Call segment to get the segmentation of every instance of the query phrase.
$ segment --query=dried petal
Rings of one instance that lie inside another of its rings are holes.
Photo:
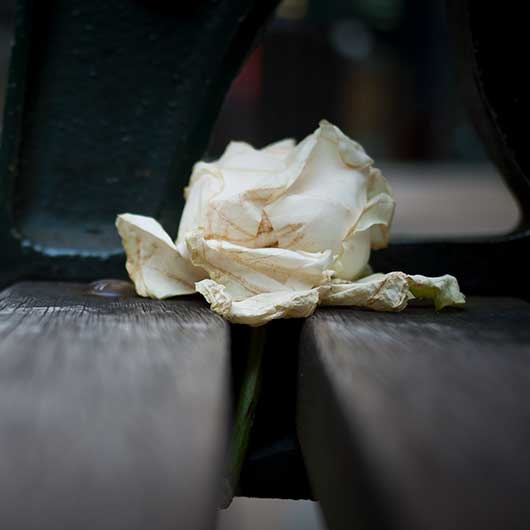
[[[331,252],[327,251],[314,253],[289,251],[285,249],[273,248],[252,249],[224,241],[204,239],[202,231],[195,231],[188,234],[187,241],[189,253],[193,264],[207,271],[210,278],[225,286],[232,299],[239,301],[247,297],[259,294],[286,290],[293,291],[308,290],[329,280],[331,276],[329,269],[334,261]]]
[[[460,291],[457,279],[453,276],[449,275],[445,275],[438,277],[427,277],[420,275],[413,275],[408,277],[409,286],[413,295],[417,298],[422,298],[433,299],[436,309],[440,310],[448,306],[460,306],[465,304],[465,296]]]
[[[324,305],[343,305],[368,308],[380,311],[401,311],[406,307],[409,301],[415,298],[421,298],[432,299],[437,310],[447,306],[457,306],[465,304],[465,298],[459,289],[457,280],[453,276],[447,275],[433,278],[417,275],[408,275],[402,272],[392,272],[387,274],[373,274],[354,282],[335,280],[325,285],[320,288],[320,303]]]
[[[203,230],[205,239],[226,241],[249,248],[277,247],[296,251],[313,252],[331,250],[336,260],[335,273],[344,280],[357,278],[368,261],[371,248],[385,247],[388,240],[388,228],[393,216],[394,202],[389,186],[379,171],[372,167],[373,162],[360,145],[347,137],[336,127],[323,120],[318,129],[296,146],[292,140],[278,142],[259,150],[241,142],[232,142],[218,161],[206,164],[201,162],[195,165],[187,192],[188,199],[179,230],[178,242],[182,242],[189,231],[199,228]]]
[[[305,166],[286,194],[264,208],[281,248],[314,252],[324,249],[331,249],[337,260],[335,270],[338,276],[345,279],[357,278],[368,261],[371,248],[386,246],[388,238],[388,227],[391,222],[395,205],[390,189],[381,173],[372,167],[373,161],[366,154],[360,145],[346,137],[337,127],[322,120],[319,128],[312,136],[311,150],[307,155]]]
[[[195,292],[195,283],[205,277],[205,273],[195,267],[186,259],[182,257],[169,236],[157,221],[151,218],[126,213],[117,216],[116,224],[127,256],[126,268],[138,294],[143,296],[161,299],[173,296],[189,294]]]
[[[254,326],[261,326],[274,319],[283,318],[300,318],[310,316],[316,309],[319,297],[317,289],[302,291],[281,291],[251,296],[236,302],[229,294],[224,286],[212,280],[204,280],[196,284],[197,291],[201,293],[211,305],[211,309],[233,323]]]

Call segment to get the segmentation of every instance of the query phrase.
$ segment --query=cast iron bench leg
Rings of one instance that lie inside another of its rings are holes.
[[[0,528],[12,530],[144,530],[207,529],[215,526],[223,462],[228,431],[229,377],[229,326],[196,300],[158,302],[133,297],[109,299],[87,295],[85,285],[52,283],[22,283],[0,292]]]
[[[411,308],[400,314],[382,314],[346,309],[322,309],[307,321],[302,333],[298,405],[298,433],[310,480],[330,528],[334,530],[356,528],[426,530],[528,529],[530,517],[530,306],[518,299],[470,299],[466,310],[452,310],[435,313],[431,308]]]

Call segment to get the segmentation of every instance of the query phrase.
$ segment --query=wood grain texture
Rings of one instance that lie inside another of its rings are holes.
[[[347,309],[326,309],[318,311],[304,326],[301,341],[298,407],[298,432],[310,479],[331,530],[359,527],[378,529],[393,528],[415,530],[528,529],[530,516],[530,305],[518,300],[473,298],[464,309],[435,312],[430,308],[412,307],[400,314],[383,314]]]
[[[228,427],[229,381],[229,333],[226,323],[208,310],[205,304],[195,299],[159,302],[132,297],[107,298],[89,295],[85,285],[53,283],[21,283],[0,293],[0,528],[12,530],[126,530],[205,529],[214,527]]]

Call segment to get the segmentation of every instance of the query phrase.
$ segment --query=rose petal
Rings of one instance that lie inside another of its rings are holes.
[[[460,292],[457,280],[453,276],[447,275],[433,278],[417,275],[408,275],[402,272],[392,272],[387,274],[373,274],[354,282],[336,280],[320,287],[320,303],[324,305],[343,305],[368,308],[380,311],[401,311],[406,307],[409,301],[415,298],[422,298],[433,299],[437,310],[447,306],[458,306],[465,303],[465,296]]]
[[[433,299],[436,309],[439,310],[447,306],[460,306],[465,304],[465,296],[460,291],[457,279],[453,276],[449,275],[445,275],[438,277],[427,277],[420,275],[413,275],[408,277],[409,286],[413,295],[417,298],[424,298]]]
[[[301,291],[282,291],[270,293],[266,293],[248,297],[240,301],[234,300],[230,295],[224,285],[218,283],[212,280],[204,280],[196,284],[196,290],[202,294],[211,305],[211,309],[233,323],[254,326],[261,326],[274,319],[283,318],[301,318],[310,316],[314,311],[317,305],[319,295],[317,289]]]
[[[246,297],[269,292],[289,290],[293,291],[306,290],[329,280],[331,276],[329,269],[334,261],[330,251],[315,253],[295,252],[284,249],[272,248],[253,249],[218,240],[206,240],[200,231],[189,233],[187,239],[188,248],[193,264],[207,271],[211,279],[223,284],[232,298],[238,301]]]
[[[255,241],[262,221],[264,204],[277,194],[282,192],[288,184],[290,175],[285,172],[289,167],[285,158],[290,158],[292,142],[284,141],[259,151],[246,144],[233,141],[219,160],[213,163],[222,175],[223,181],[223,188],[210,202],[204,226],[205,236],[209,239],[222,239],[246,246],[256,247],[262,244]]]
[[[190,182],[184,193],[186,201],[180,222],[176,244],[183,242],[187,233],[198,228],[203,228],[206,224],[207,215],[210,202],[215,196],[219,194],[224,185],[224,179],[222,174],[215,164],[211,164],[200,162],[195,164]]]
[[[289,193],[284,195],[264,208],[278,237],[278,245],[282,248],[312,252],[330,248],[335,254],[339,253],[342,241],[358,217],[366,202],[366,178],[361,171],[345,165],[339,154],[336,144],[317,130],[314,134],[315,145],[308,155],[303,171],[289,189]]]
[[[117,216],[116,225],[119,233],[127,256],[126,268],[138,294],[143,296],[161,299],[173,296],[189,294],[195,292],[195,282],[205,277],[205,273],[194,266],[180,254],[169,236],[157,221],[151,218],[127,213]]]
[[[314,252],[328,247],[337,257],[337,276],[353,281],[368,262],[371,248],[381,248],[388,244],[388,228],[392,220],[395,204],[391,191],[380,171],[372,167],[373,162],[359,145],[347,137],[336,127],[323,120],[318,130],[312,135],[313,143],[303,170],[285,194],[275,201],[265,206],[264,209],[277,237],[279,247]],[[363,232],[369,232],[364,236],[358,236]]]

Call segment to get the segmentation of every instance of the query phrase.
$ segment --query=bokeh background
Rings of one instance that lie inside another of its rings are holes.
[[[207,156],[212,159],[220,155],[231,139],[244,140],[259,147],[284,137],[302,138],[314,130],[322,117],[330,120],[363,145],[384,172],[394,189],[398,205],[393,230],[394,239],[499,234],[509,231],[517,224],[517,206],[487,156],[469,120],[460,95],[453,65],[443,0],[284,0],[263,37],[230,91],[216,125]],[[15,0],[0,0],[0,108],[3,104]]]
[[[517,223],[518,209],[498,173],[488,160],[463,107],[452,62],[443,0],[284,0],[265,34],[230,91],[216,125],[207,155],[212,158],[220,155],[231,139],[244,140],[260,147],[284,137],[302,138],[314,130],[321,118],[329,119],[362,144],[382,169],[394,189],[398,205],[393,232],[394,239],[476,236],[509,232]],[[317,529],[324,527],[316,503],[298,501],[236,499],[231,508],[220,515],[220,530]],[[14,0],[0,0],[0,111],[3,105],[13,27]]]
[[[394,238],[433,238],[488,235],[508,232],[516,225],[518,218],[517,206],[487,156],[471,124],[462,100],[452,59],[453,45],[449,39],[444,0],[284,0],[260,45],[253,53],[226,100],[211,141],[209,156],[218,157],[231,139],[241,139],[260,147],[283,137],[302,138],[315,129],[321,118],[330,120],[363,145],[383,170],[395,192],[398,207],[393,229]]]

